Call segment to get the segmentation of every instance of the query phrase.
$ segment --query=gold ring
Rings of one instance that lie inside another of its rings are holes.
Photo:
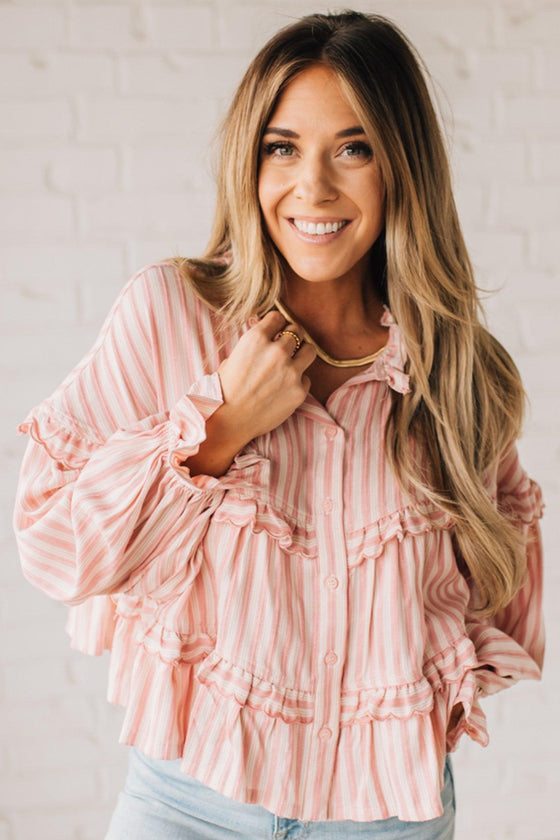
[[[300,338],[294,331],[287,329],[288,330],[283,330],[279,332],[277,337],[284,335],[288,335],[292,337],[296,342],[296,346],[292,354],[292,358],[297,353],[301,346],[302,342]]]

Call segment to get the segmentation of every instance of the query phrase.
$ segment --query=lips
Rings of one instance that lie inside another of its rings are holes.
[[[327,244],[340,236],[343,232],[350,224],[352,220],[338,219],[313,220],[298,218],[288,218],[287,220],[292,230],[300,240],[318,245]]]
[[[348,224],[348,220],[339,220],[333,221],[329,220],[311,221],[303,219],[294,219],[291,220],[295,226],[300,232],[313,235],[323,235],[337,232],[340,229]]]

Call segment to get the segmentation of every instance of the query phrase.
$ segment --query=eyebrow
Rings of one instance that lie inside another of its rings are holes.
[[[292,130],[279,127],[269,126],[265,129],[264,134],[268,134],[273,133],[283,137],[299,139],[301,136]],[[365,132],[361,126],[354,126],[337,132],[335,136],[338,138],[348,137],[365,134]]]

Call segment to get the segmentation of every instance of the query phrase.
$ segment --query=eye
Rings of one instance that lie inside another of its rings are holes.
[[[355,141],[344,145],[341,153],[343,157],[351,159],[358,159],[365,160],[371,158],[373,155],[373,150],[367,143],[359,141]]]
[[[294,154],[295,150],[291,143],[276,141],[277,142],[268,143],[263,146],[263,153],[265,156],[290,157]]]

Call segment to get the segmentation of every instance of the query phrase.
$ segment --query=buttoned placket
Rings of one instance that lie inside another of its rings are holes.
[[[336,758],[340,716],[340,700],[343,664],[346,656],[347,632],[347,607],[348,569],[344,527],[343,476],[345,432],[331,419],[316,423],[315,431],[317,451],[320,455],[316,460],[313,481],[315,516],[318,548],[317,593],[317,634],[316,691],[310,750],[309,773],[306,779],[304,801],[315,802],[328,802]]]

